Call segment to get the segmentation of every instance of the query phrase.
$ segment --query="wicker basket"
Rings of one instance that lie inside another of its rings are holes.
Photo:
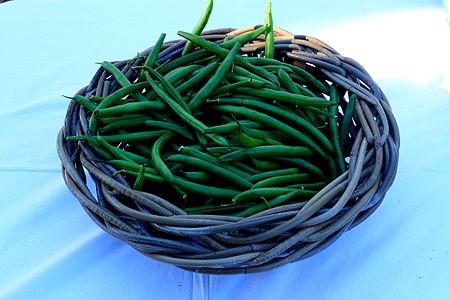
[[[362,66],[350,58],[341,56],[331,47],[315,38],[303,35],[294,35],[275,27],[276,59],[287,59],[296,65],[306,69],[315,76],[338,84],[341,91],[350,91],[358,95],[354,116],[354,123],[350,131],[351,149],[348,170],[320,191],[316,196],[304,203],[285,205],[266,210],[246,218],[212,215],[188,215],[168,201],[152,194],[135,191],[120,174],[113,174],[117,170],[102,162],[87,144],[66,141],[65,136],[85,134],[89,117],[86,111],[73,101],[69,105],[64,126],[59,133],[57,140],[58,153],[62,162],[62,173],[67,186],[79,201],[87,213],[102,229],[125,242],[148,257],[194,272],[217,274],[250,273],[265,271],[311,256],[329,246],[344,232],[358,225],[376,210],[394,180],[398,164],[399,134],[397,125],[386,97]],[[77,94],[104,96],[118,88],[117,83],[100,67],[89,85],[81,89]],[[159,63],[180,56],[185,41],[172,41],[164,44],[158,58]],[[213,41],[223,40],[226,34],[234,36],[256,28],[252,27],[236,30],[227,28],[203,32],[204,38]],[[141,64],[151,49],[146,49],[139,58],[131,61],[118,61],[114,63],[131,81],[136,76],[131,67]],[[260,50],[265,41],[261,40],[243,47],[242,51],[250,54]],[[86,170],[95,182],[95,189],[87,185]],[[343,100],[339,105],[345,108],[347,102]]]

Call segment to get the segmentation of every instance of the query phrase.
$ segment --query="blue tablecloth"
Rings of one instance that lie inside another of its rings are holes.
[[[94,62],[125,59],[154,44],[161,32],[166,32],[169,39],[176,38],[177,30],[191,31],[205,1],[158,1],[18,0],[0,4],[0,259],[0,299],[305,299],[449,299],[450,295],[450,89],[450,33],[443,1],[311,1],[273,1],[274,20],[277,25],[295,33],[315,36],[327,42],[343,54],[360,62],[378,82],[390,101],[401,131],[400,163],[396,180],[381,206],[369,219],[322,252],[306,260],[261,274],[228,276],[213,276],[194,274],[149,259],[97,228],[65,186],[60,173],[60,165],[55,148],[56,135],[63,122],[68,102],[62,95],[72,95],[89,81],[98,67]],[[234,1],[217,1],[208,28],[242,27],[263,22],[264,1]]]

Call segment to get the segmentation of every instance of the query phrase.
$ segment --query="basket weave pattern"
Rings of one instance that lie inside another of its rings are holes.
[[[114,168],[103,162],[87,144],[65,141],[66,136],[86,134],[89,115],[86,110],[72,101],[69,105],[64,125],[57,138],[57,146],[62,165],[62,175],[68,187],[94,222],[105,231],[122,240],[146,256],[195,272],[218,274],[248,273],[268,270],[309,257],[329,246],[344,232],[361,223],[378,208],[395,177],[398,163],[399,131],[388,101],[383,93],[362,66],[352,59],[342,56],[325,43],[309,36],[293,35],[283,29],[275,28],[276,58],[288,61],[307,70],[315,76],[337,84],[342,91],[350,91],[358,96],[353,117],[354,123],[350,130],[349,169],[330,183],[309,201],[272,208],[246,218],[212,215],[188,215],[169,201],[148,193],[133,190],[128,183]],[[101,66],[89,85],[81,89],[78,94],[87,96],[94,95],[104,97],[118,88],[118,84]],[[172,41],[165,43],[158,57],[158,64],[180,56],[185,41]],[[146,49],[138,59],[113,62],[132,81],[136,78],[136,74],[131,67],[141,65],[151,49]],[[203,37],[211,41],[222,41],[226,35],[233,36],[253,30],[252,26],[237,30],[227,28],[204,32]],[[262,39],[242,48],[242,52],[252,55],[260,51],[264,44]],[[86,170],[92,178],[96,188],[89,188],[87,184]],[[342,99],[340,106],[345,108],[347,103]],[[343,118],[341,113],[337,121]]]

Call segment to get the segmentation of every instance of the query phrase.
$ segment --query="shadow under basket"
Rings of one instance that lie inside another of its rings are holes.
[[[217,274],[251,273],[265,271],[312,256],[330,245],[343,233],[361,223],[378,208],[395,178],[399,157],[399,131],[388,101],[382,91],[360,64],[349,58],[340,55],[331,47],[317,39],[303,35],[294,35],[280,28],[275,28],[275,59],[290,63],[304,69],[324,82],[337,84],[340,94],[348,92],[357,95],[349,136],[347,170],[323,188],[312,198],[305,202],[274,207],[245,218],[215,215],[189,215],[169,201],[152,194],[134,190],[115,168],[102,161],[87,143],[67,141],[65,137],[86,134],[90,114],[73,100],[69,104],[64,125],[57,137],[57,150],[62,163],[62,172],[65,183],[93,221],[105,231],[126,243],[148,257],[194,272]],[[93,95],[104,97],[118,88],[118,83],[101,66],[89,85],[81,89],[77,94],[89,97]],[[186,40],[165,42],[156,61],[161,64],[170,59],[180,57]],[[141,65],[152,48],[142,52],[137,58],[113,63],[131,82],[137,77],[132,67]],[[253,30],[255,26],[236,30],[229,28],[205,31],[202,37],[213,42],[220,42],[227,36],[234,36]],[[264,36],[259,39],[242,47],[241,54],[254,55],[264,49]],[[338,120],[343,118],[342,110],[348,105],[348,100],[341,96],[339,105]],[[87,184],[87,172],[95,184]]]

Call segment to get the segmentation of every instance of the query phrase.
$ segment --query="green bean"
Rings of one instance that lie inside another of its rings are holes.
[[[335,159],[338,175],[339,175],[345,172],[345,166],[343,157],[339,143],[338,133],[337,122],[335,118],[328,120],[329,129],[334,152],[334,161]],[[330,95],[331,101],[338,103],[338,92],[336,87],[333,83],[330,88]],[[336,116],[337,114],[337,105],[330,107],[330,113]]]
[[[242,192],[235,196],[232,200],[232,204],[236,204],[243,201],[259,199],[260,198],[272,198],[295,190],[293,189],[274,187],[266,188],[268,187],[262,187],[264,188],[260,188],[252,189]]]
[[[145,126],[145,123],[148,119],[148,117],[144,117],[132,118],[125,117],[127,118],[120,118],[118,119],[114,122],[112,122],[101,128],[101,134],[105,134],[105,133],[117,130],[133,128]]]
[[[328,166],[331,179],[331,180],[335,180],[333,179],[337,178],[337,170],[336,165],[334,159],[330,156],[327,161],[328,161]]]
[[[305,70],[297,66],[290,64],[274,59],[270,58],[258,57],[248,57],[247,60],[252,64],[257,66],[260,65],[272,64],[276,64],[289,67],[292,70],[302,78],[303,78],[317,88],[323,93],[327,93],[329,91],[328,90],[325,85],[316,78],[311,74]]]
[[[292,174],[290,175],[282,175],[262,180],[253,185],[252,189],[266,187],[271,187],[284,186],[298,182],[301,182],[307,180],[311,178],[311,174]]]
[[[352,123],[352,119],[357,98],[356,94],[352,94],[349,99],[349,102],[344,114],[343,121],[342,119],[341,127],[339,135],[339,145],[342,150],[347,137],[348,139],[349,129]]]
[[[259,173],[259,171],[253,168],[246,164],[239,161],[234,161],[230,163],[232,164],[231,165],[247,173],[249,175],[245,176],[247,177],[251,175],[255,175],[253,174]]]
[[[194,128],[194,129],[203,133],[203,130],[208,127],[202,123],[185,110],[175,101],[168,96],[165,91],[160,88],[146,72],[145,76],[152,87],[158,94],[161,98],[172,110],[176,115],[188,125]]]
[[[256,88],[269,87],[270,85],[265,82],[251,78],[246,77],[237,75],[233,72],[225,75],[225,78],[231,81],[236,83],[241,82],[247,82],[247,85]]]
[[[156,131],[150,131],[136,132],[119,134],[109,135],[102,135],[101,138],[105,141],[112,143],[127,142],[132,142],[148,140],[154,139],[159,137],[167,131],[164,130],[160,130]],[[75,141],[80,141],[87,140],[91,136],[85,135],[80,135],[76,136],[71,136],[66,140]]]
[[[200,35],[205,27],[211,14],[213,7],[213,0],[208,0],[206,6],[205,6],[201,16],[192,33],[196,35]],[[191,41],[187,41],[183,50],[182,54],[183,56],[190,52],[193,49],[194,45]]]
[[[193,157],[185,155],[179,154],[175,154],[168,157],[166,161],[178,163],[191,166],[214,174],[223,178],[229,181],[242,188],[246,189],[251,188],[252,184],[242,177],[233,172],[229,171],[222,167],[212,163]]]
[[[172,132],[166,132],[165,134],[158,138],[158,140],[154,143],[152,147],[151,158],[155,168],[160,175],[164,178],[167,183],[171,184],[173,180],[173,175],[167,166],[162,159],[160,154],[161,150],[168,142],[168,141],[174,137],[174,133]]]
[[[275,162],[267,160],[259,160],[252,157],[250,158],[255,166],[255,168],[261,171],[266,171],[271,170],[278,169],[282,166],[281,165]]]
[[[316,95],[312,92],[307,88],[300,84],[296,82],[294,82],[294,85],[299,89],[301,93],[305,95],[314,97]],[[295,77],[291,75],[290,78]]]
[[[327,152],[331,152],[333,149],[330,142],[318,129],[314,127],[308,122],[300,118],[296,115],[285,110],[272,105],[255,100],[232,98],[217,99],[218,103],[222,102],[226,104],[241,105],[245,105],[243,106],[258,108],[265,111],[294,123],[304,130],[324,147]],[[319,145],[309,137],[303,133],[280,121],[266,114],[255,111],[249,112],[251,110],[241,107],[245,110],[239,113],[245,114],[246,118],[255,118],[255,120],[273,127],[289,135],[290,136],[296,134],[297,139],[304,144],[313,149],[322,156],[327,156]],[[219,106],[215,106],[215,108],[220,108],[225,106],[223,105]],[[213,102],[215,100],[209,100],[209,102]],[[252,113],[252,117],[248,115]]]
[[[210,52],[209,52],[205,50],[199,50],[192,53],[182,56],[171,61],[169,61],[165,64],[161,66],[156,69],[160,74],[167,74],[167,73],[180,67],[186,66],[193,63],[197,62],[198,60],[206,58],[211,56]]]
[[[218,86],[230,68],[234,60],[240,49],[240,43],[236,43],[233,48],[229,51],[227,55],[223,61],[219,66],[214,74],[210,79],[197,93],[189,103],[189,106],[193,111],[197,109]]]
[[[132,171],[138,172],[143,164],[141,165],[140,165],[136,163],[125,160],[115,159],[111,159],[106,162],[116,168],[128,169]],[[153,163],[149,161],[149,165],[146,164],[145,172],[150,173],[157,175],[157,171],[153,168]]]
[[[140,118],[144,118],[148,119],[148,115],[140,113],[141,114],[124,114],[119,116],[109,117],[96,117],[96,120],[104,125],[108,125],[122,121],[127,120],[130,122],[133,122],[139,120]],[[100,129],[102,130],[105,128],[103,127]]]
[[[288,168],[286,169],[281,169],[259,173],[246,178],[248,181],[252,182],[256,182],[269,178],[278,176],[287,175],[297,174],[301,171],[297,168]]]
[[[132,85],[121,88],[104,98],[103,101],[98,104],[93,114],[95,114],[96,111],[100,109],[105,108],[112,106],[115,102],[119,100],[123,97],[127,95],[128,95],[134,91],[137,91],[146,87],[148,87],[148,83],[138,83],[136,84],[132,84]],[[97,121],[95,117],[91,117],[89,121],[89,128],[90,132],[95,133],[97,129]]]
[[[72,100],[76,102],[86,109],[91,112],[94,112],[96,107],[97,106],[93,103],[87,98],[81,95],[75,95],[74,97],[70,97],[64,96],[64,97]]]
[[[102,101],[103,101],[104,98],[102,97],[93,95],[94,96],[92,96],[88,99],[96,104],[98,104]],[[68,98],[65,96],[64,96],[64,97]]]
[[[125,114],[145,112],[152,111],[161,111],[165,109],[166,105],[162,102],[158,100],[143,102],[136,102],[124,104],[106,108],[97,109],[94,113],[94,117],[108,117],[121,115]]]
[[[164,162],[161,157],[161,150],[165,145],[168,141],[174,137],[174,132],[167,132],[159,138],[153,145],[151,153],[151,158],[153,163],[156,170],[164,179],[167,183],[171,185],[174,190],[183,198],[181,199],[187,199],[187,194],[175,184],[173,183],[174,177],[170,170]]]
[[[141,167],[139,171],[138,175],[134,183],[133,188],[135,190],[141,190],[144,182],[145,169],[146,167],[145,165],[141,165]]]
[[[230,93],[236,89],[237,87],[246,86],[250,86],[251,84],[251,79],[247,79],[247,80],[237,82],[226,85],[221,86],[215,89],[210,95],[210,97],[216,97],[220,95],[225,95]]]
[[[190,76],[191,75],[196,72],[198,72],[204,68],[203,66],[196,64],[189,64],[191,65],[182,66],[171,71],[164,76],[165,79],[172,84],[174,84],[179,81],[182,80],[184,81],[186,77]]]
[[[187,91],[207,77],[216,67],[219,64],[215,63],[212,63],[204,67],[196,74],[189,79],[185,81],[180,85],[176,88],[179,93],[183,93]]]
[[[146,168],[146,170],[144,172],[144,180],[146,180],[155,183],[165,183],[165,181],[161,176],[153,174],[154,173],[148,173]],[[126,174],[131,175],[135,177],[136,177],[140,174],[138,172],[126,169],[124,169],[120,171]]]
[[[206,214],[217,213],[224,214],[228,211],[232,211],[238,209],[247,208],[251,206],[253,204],[245,203],[244,204],[240,204],[231,206],[229,205],[219,206],[214,204],[208,205],[201,205],[203,206],[185,208],[184,211],[189,214]]]
[[[242,45],[244,45],[253,41],[260,36],[260,35],[265,33],[267,28],[266,25],[265,25],[258,28],[244,34],[234,37],[231,39],[223,42],[220,46],[227,49],[231,49],[234,45],[237,41],[238,42]]]
[[[178,31],[178,35],[179,35],[193,42],[202,48],[207,50],[211,53],[218,55],[220,57],[225,58],[229,51],[212,42],[206,40],[199,36],[193,35],[182,31]],[[243,57],[238,54],[235,58],[235,63],[246,68],[252,72],[278,85],[278,81],[277,77],[263,69],[252,65]]]
[[[300,90],[297,87],[289,76],[284,70],[280,68],[278,71],[278,76],[282,85],[284,85],[289,92],[295,94],[301,94]]]
[[[293,94],[283,91],[276,91],[265,88],[261,89],[253,89],[245,87],[236,88],[236,92],[246,95],[258,97],[264,99],[269,99],[271,100],[276,99],[277,101],[291,103],[297,105],[301,107],[318,107],[316,108],[335,106],[338,104],[324,99],[323,98],[306,96],[305,95]]]
[[[221,154],[226,154],[234,151],[244,149],[241,147],[233,146],[230,146],[226,147],[208,147],[207,150],[208,153]]]
[[[123,87],[115,91],[104,98],[103,101],[98,104],[97,109],[105,108],[109,107],[113,105],[119,100],[128,95],[134,92],[142,90],[150,86],[151,85],[147,82],[143,82],[139,83],[136,83],[129,86]]]
[[[197,183],[187,181],[178,176],[174,176],[173,183],[175,185],[187,192],[203,196],[216,198],[219,199],[231,199],[241,192],[239,191],[228,188],[220,188],[208,186]]]
[[[305,170],[320,177],[320,178],[325,180],[327,178],[326,176],[320,168],[305,160],[300,158],[280,157],[272,157],[273,160],[282,162],[297,166],[302,172]]]
[[[240,130],[237,134],[237,141],[242,145],[248,148],[250,148],[265,145],[266,143],[262,140],[254,138],[248,135],[242,131]]]
[[[269,1],[266,6],[265,17],[265,24],[267,28],[265,33],[266,37],[265,38],[265,57],[269,58],[273,58],[274,56],[274,40],[273,23],[271,7],[271,3]]]
[[[239,107],[230,105],[221,105],[219,106],[214,106],[214,109],[219,111],[231,113],[238,115],[242,115],[249,119],[252,119],[261,123],[263,123],[288,135],[300,142],[308,146],[312,149],[314,149],[317,153],[323,157],[327,156],[323,150],[314,143],[310,143],[310,139],[308,138],[305,139],[306,136],[302,133],[290,126],[265,114],[249,109],[243,107]]]
[[[194,140],[194,138],[190,132],[187,129],[175,124],[167,122],[151,120],[147,120],[146,122],[145,120],[145,125],[152,127],[160,128],[168,130],[173,132],[180,136],[184,137],[192,141]]]
[[[242,124],[241,129],[244,132],[248,135],[254,138],[263,140],[267,142],[267,140],[271,140],[283,141],[287,139],[288,137],[282,133],[278,131],[274,131],[262,130],[254,128],[250,128],[244,124]]]
[[[183,109],[189,113],[191,113],[190,110],[189,106],[182,100],[181,96],[177,90],[173,87],[171,83],[166,80],[163,76],[154,70],[150,68],[144,67],[146,72],[153,78],[157,79],[160,83],[161,86],[171,98],[175,100]],[[144,73],[144,77],[146,77]]]
[[[237,131],[239,125],[234,121],[226,124],[209,127],[205,129],[205,133],[211,133],[224,135],[232,133]],[[252,121],[238,121],[242,124],[240,125],[252,128],[255,127],[261,127],[260,123]]]
[[[101,63],[102,67],[112,75],[116,80],[119,84],[120,86],[125,87],[131,86],[132,84],[128,79],[115,65],[110,62],[106,61],[105,61]],[[131,94],[135,99],[141,102],[146,102],[147,100],[143,95],[137,92],[133,91]]]
[[[185,171],[180,171],[181,174],[187,179],[191,181],[202,182],[204,182],[210,180],[210,175],[207,173],[203,171],[193,171],[189,172]]]
[[[322,181],[318,182],[312,183],[305,183],[295,184],[287,186],[287,188],[302,189],[314,191],[316,191],[320,190],[327,185],[326,182]]]
[[[235,65],[233,74],[234,73],[239,76],[251,79],[257,82],[260,82],[265,84],[267,88],[275,89],[275,90],[279,89],[279,86],[268,80],[249,71],[242,67]]]
[[[188,146],[185,146],[180,148],[180,152],[187,155],[200,159],[215,165],[226,169],[236,174],[241,177],[245,178],[249,176],[250,176],[250,174],[237,168],[227,164],[222,163],[218,158],[212,156],[207,153],[202,152],[192,147]]]
[[[158,55],[163,44],[166,34],[162,33],[153,47],[146,59],[143,65],[144,68],[146,68],[144,67],[152,68],[156,61]],[[141,81],[145,80],[145,77],[143,73],[144,70],[142,69],[139,75],[139,80]]]
[[[302,193],[304,191],[300,189],[295,189],[280,195],[276,197],[265,202],[262,202],[257,204],[250,207],[245,210],[235,214],[233,214],[234,216],[243,217],[247,217],[251,215],[255,214],[266,209],[267,208],[272,208],[284,203],[290,199]],[[238,207],[239,204],[235,205],[234,206]]]
[[[87,135],[87,141],[90,146],[96,151],[99,156],[105,159],[113,159],[113,156],[99,143],[97,138],[94,136]],[[66,140],[69,140],[73,138],[73,136],[68,136],[67,135]]]
[[[126,151],[122,149],[115,147],[111,145],[106,141],[102,138],[103,137],[99,135],[95,137],[99,144],[100,144],[110,153],[115,157],[120,158],[118,159],[124,160],[130,162],[137,162],[132,158],[129,156],[131,155],[126,154]]]
[[[239,150],[233,152],[219,157],[220,160],[225,161],[232,161],[245,159],[247,157],[267,157],[276,156],[299,157],[313,157],[315,153],[308,148],[301,146],[295,146],[273,145],[269,145],[267,146],[261,146]]]

